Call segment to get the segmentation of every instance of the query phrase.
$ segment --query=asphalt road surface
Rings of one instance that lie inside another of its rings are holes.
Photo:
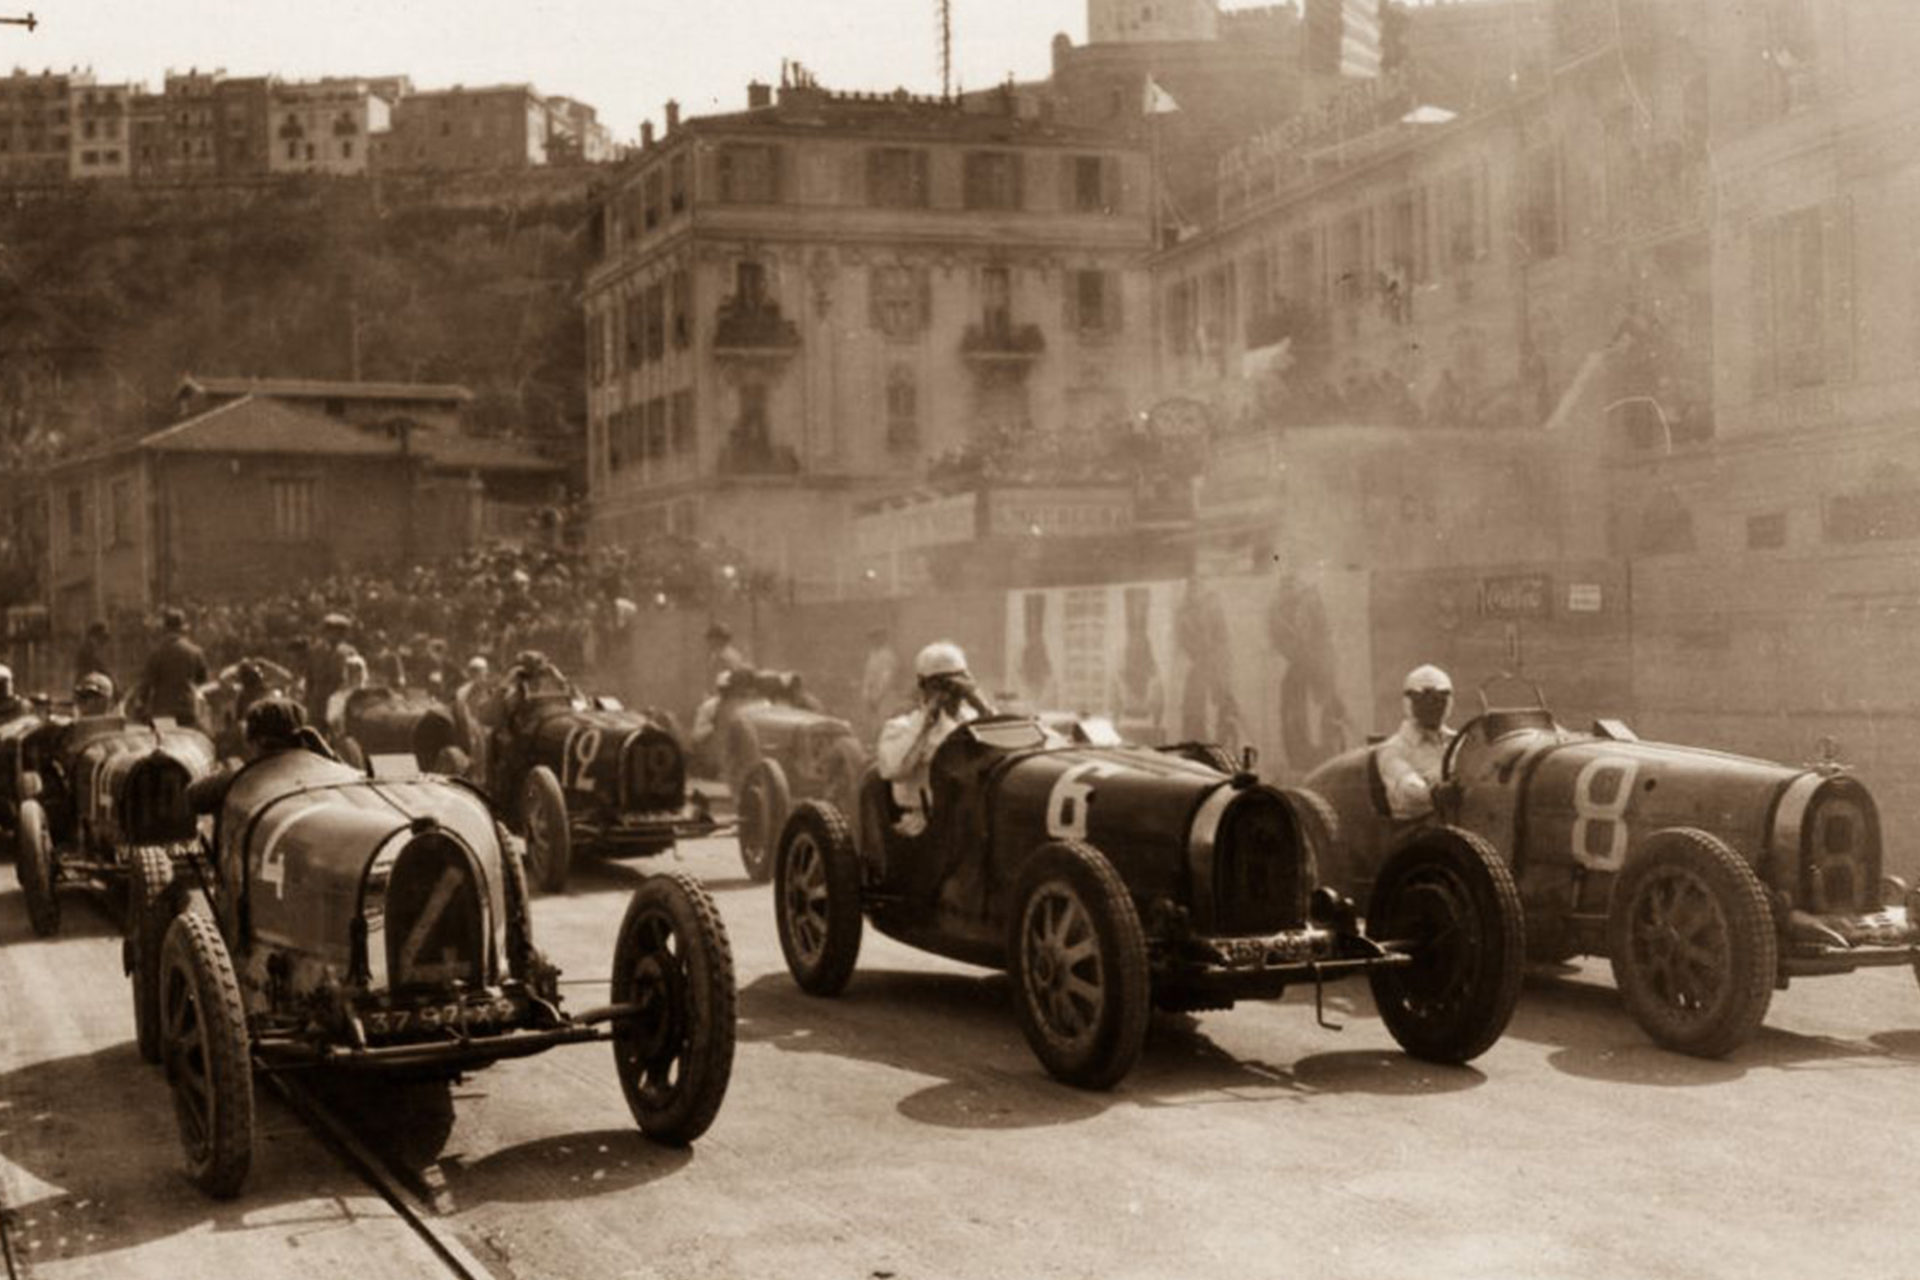
[[[1024,1046],[1002,977],[926,957],[868,933],[853,986],[837,1001],[803,997],[785,975],[767,888],[744,881],[731,839],[688,844],[683,863],[714,890],[732,937],[740,987],[740,1044],[731,1090],[714,1129],[689,1152],[653,1147],[631,1126],[605,1045],[574,1046],[485,1070],[457,1089],[452,1127],[379,1096],[345,1098],[339,1108],[359,1137],[408,1169],[468,1251],[499,1277],[756,1277],[912,1280],[978,1277],[1602,1277],[1914,1277],[1912,1141],[1920,1115],[1920,989],[1907,969],[1804,981],[1777,996],[1765,1032],[1728,1060],[1707,1063],[1655,1050],[1620,1010],[1603,962],[1531,980],[1507,1038],[1470,1068],[1438,1068],[1400,1056],[1371,1010],[1363,982],[1328,988],[1333,1032],[1316,1026],[1311,994],[1190,1018],[1157,1015],[1142,1065],[1112,1094],[1083,1094],[1052,1083]],[[11,1262],[29,1278],[437,1276],[439,1264],[386,1203],[263,1089],[254,1175],[240,1200],[215,1205],[183,1180],[170,1102],[158,1070],[139,1063],[117,936],[101,912],[72,900],[60,938],[32,937],[10,866],[0,868],[0,1183]],[[566,970],[573,1005],[599,1002],[624,899],[648,864],[584,862],[569,893],[535,904],[537,940]]]

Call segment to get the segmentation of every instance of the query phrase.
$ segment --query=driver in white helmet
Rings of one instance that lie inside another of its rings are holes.
[[[0,722],[28,715],[32,709],[31,704],[15,692],[13,674],[10,668],[4,664],[0,664]]]
[[[1382,743],[1376,756],[1391,815],[1399,820],[1425,817],[1434,811],[1434,792],[1441,780],[1441,766],[1447,744],[1455,735],[1444,723],[1451,708],[1453,692],[1449,675],[1438,667],[1427,663],[1410,671],[1404,683],[1405,718],[1395,733]]]
[[[957,644],[939,640],[924,647],[914,660],[919,704],[908,712],[888,720],[881,729],[875,753],[878,771],[891,785],[894,802],[903,811],[895,829],[904,836],[917,836],[925,832],[930,798],[930,765],[936,749],[958,726],[987,712],[969,673],[965,654]]]

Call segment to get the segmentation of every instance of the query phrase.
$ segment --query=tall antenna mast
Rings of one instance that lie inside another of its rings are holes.
[[[942,99],[951,98],[951,80],[952,29],[951,20],[951,0],[939,0],[940,26],[940,44],[942,91]]]

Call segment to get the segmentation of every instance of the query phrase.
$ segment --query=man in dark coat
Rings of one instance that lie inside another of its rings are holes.
[[[159,647],[149,656],[140,685],[138,700],[152,717],[171,717],[182,726],[198,727],[203,703],[200,687],[210,680],[205,656],[201,648],[185,635],[185,616],[179,609],[169,608],[163,611],[162,620],[165,637]]]
[[[110,635],[106,623],[96,620],[89,625],[76,657],[74,677],[76,681],[90,674],[99,673],[112,677],[110,662]]]

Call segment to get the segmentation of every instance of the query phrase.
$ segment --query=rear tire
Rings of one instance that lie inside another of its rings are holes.
[[[186,910],[175,917],[166,934],[161,960],[160,1009],[164,1032],[164,1059],[190,1178],[210,1196],[225,1199],[237,1195],[250,1168],[254,1126],[254,1100],[248,1031],[237,978],[226,948],[211,918]]]
[[[827,998],[841,994],[853,974],[863,936],[860,863],[846,819],[833,805],[817,801],[804,801],[794,810],[780,834],[775,867],[776,921],[780,945],[790,972],[803,992]]]
[[[777,760],[761,759],[746,773],[735,801],[739,822],[738,838],[743,866],[749,878],[756,883],[766,883],[772,878],[775,847],[792,804],[790,787],[784,771]]]
[[[736,718],[729,722],[720,742],[718,763],[723,782],[727,785],[731,796],[738,797],[747,774],[763,755],[755,730],[742,719]]]
[[[560,892],[565,886],[572,856],[570,828],[564,794],[556,777],[548,767],[541,765],[530,770],[523,785],[521,800],[521,816],[526,835],[529,878],[537,892]]]
[[[1092,1090],[1111,1089],[1133,1068],[1143,1048],[1152,1003],[1144,933],[1130,894],[1113,865],[1096,848],[1078,841],[1066,840],[1044,844],[1023,866],[1012,899],[1016,907],[1009,924],[1008,956],[1018,1020],[1031,1048],[1050,1074],[1065,1083]]]
[[[1458,828],[1436,828],[1391,854],[1376,878],[1366,913],[1367,931],[1374,940],[1407,943],[1413,964],[1368,971],[1374,998],[1386,1028],[1408,1054],[1431,1062],[1462,1064],[1483,1053],[1503,1034],[1519,997],[1524,970],[1525,939],[1521,899],[1510,870],[1484,839]]]
[[[16,830],[16,868],[32,930],[40,937],[49,937],[57,933],[60,925],[60,905],[55,888],[56,870],[51,836],[48,830],[46,812],[37,799],[27,799],[20,804]]]
[[[1627,1010],[1657,1044],[1674,1051],[1707,1058],[1723,1057],[1748,1040],[1765,1020],[1778,968],[1778,943],[1767,893],[1752,867],[1720,838],[1693,828],[1678,828],[1655,833],[1645,850],[1628,862],[1615,883],[1608,921],[1608,949],[1615,980]]]
[[[823,770],[826,789],[825,797],[838,807],[843,814],[852,815],[858,812],[861,781],[870,763],[868,754],[859,741],[851,737],[844,737],[834,742],[827,754]]]
[[[667,1145],[687,1145],[705,1132],[714,1120],[728,1087],[735,1048],[736,1020],[734,970],[728,936],[712,898],[702,886],[685,873],[675,871],[652,874],[633,894],[620,928],[614,956],[612,1001],[642,1005],[639,1014],[615,1022],[613,1043],[616,1069],[632,1115],[648,1138]]]
[[[127,923],[131,960],[131,980],[137,1048],[143,1061],[158,1064],[162,1057],[162,1027],[160,1011],[160,967],[162,948],[178,900],[173,892],[173,864],[165,849],[144,847],[138,849],[130,880]]]

